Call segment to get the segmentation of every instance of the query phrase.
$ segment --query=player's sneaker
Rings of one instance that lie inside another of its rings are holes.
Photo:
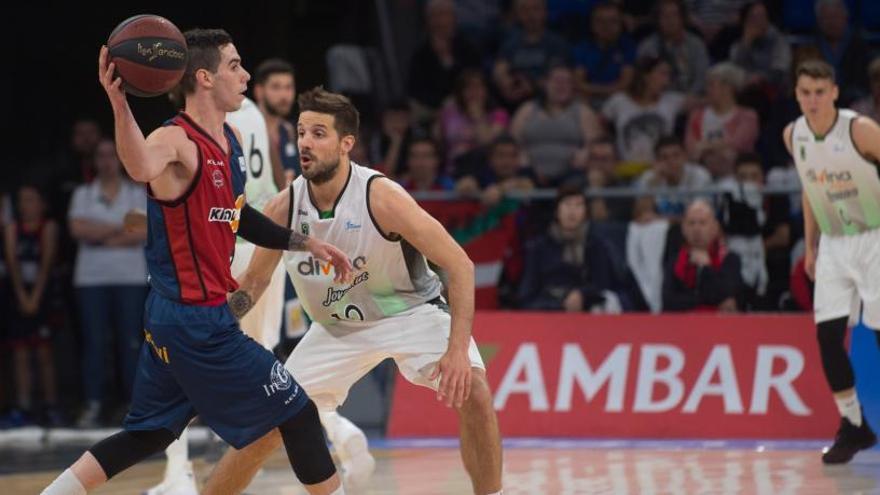
[[[352,488],[352,490],[365,489],[375,468],[375,461],[372,455],[369,453],[367,439],[364,433],[356,429],[356,433],[352,432],[347,440],[341,445],[335,445],[337,451],[342,448],[343,452],[338,452],[342,460],[342,468],[343,482],[346,489]]]
[[[194,476],[191,462],[186,461],[184,469],[177,471],[177,473],[166,477],[161,483],[144,492],[143,495],[198,495],[198,490]]]
[[[854,425],[845,417],[841,419],[841,424],[835,437],[835,442],[822,456],[823,463],[828,464],[837,464],[846,463],[850,461],[858,451],[868,449],[874,446],[877,442],[877,438],[875,434],[869,426],[865,417],[863,416],[862,424],[858,428]]]

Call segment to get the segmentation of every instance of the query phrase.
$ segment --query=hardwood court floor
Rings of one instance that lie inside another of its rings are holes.
[[[784,495],[880,494],[880,450],[862,452],[853,462],[845,466],[823,467],[813,443],[762,445],[739,444],[727,442],[678,443],[664,442],[599,442],[545,443],[534,441],[511,446],[505,450],[505,494],[763,494]],[[461,466],[457,450],[450,443],[404,444],[390,442],[376,448],[377,468],[369,489],[358,493],[374,495],[411,494],[437,495],[470,493],[470,484]],[[250,494],[293,495],[306,493],[295,481],[284,454],[280,451],[270,459],[246,492]],[[163,470],[162,461],[151,461],[130,469],[93,494],[136,494],[157,481]],[[0,494],[35,494],[58,473],[42,471],[0,476]],[[205,461],[196,460],[197,477],[204,478],[211,468]]]

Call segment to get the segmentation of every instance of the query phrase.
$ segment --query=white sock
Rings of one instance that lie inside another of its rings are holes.
[[[334,492],[333,492],[329,495],[345,495],[344,487],[343,486],[341,482],[340,485]]]
[[[47,487],[41,492],[41,495],[86,495],[87,491],[73,472],[68,468],[60,475]]]
[[[501,491],[491,493],[487,495],[503,495],[503,490],[499,490]]]
[[[846,398],[835,398],[835,401],[842,417],[847,418],[854,426],[859,427],[862,425],[862,417],[860,404],[857,396],[855,393],[851,396]]]
[[[188,426],[183,431],[178,439],[174,441],[166,448],[165,453],[167,458],[167,462],[165,472],[165,478],[168,479],[184,471],[188,468]]]

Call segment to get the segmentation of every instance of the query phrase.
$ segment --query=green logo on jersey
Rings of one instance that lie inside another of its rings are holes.
[[[800,152],[801,160],[804,161],[806,160],[805,152],[805,148],[802,144],[802,146],[800,146]]]
[[[306,223],[302,223],[301,226],[301,230],[304,235],[309,235],[309,225]]]

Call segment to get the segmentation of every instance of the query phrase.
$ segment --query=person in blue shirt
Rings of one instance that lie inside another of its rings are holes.
[[[595,5],[590,18],[591,38],[574,46],[572,54],[578,91],[586,99],[597,106],[613,93],[625,89],[633,77],[636,48],[634,43],[623,31],[623,15],[618,4],[608,1]]]

